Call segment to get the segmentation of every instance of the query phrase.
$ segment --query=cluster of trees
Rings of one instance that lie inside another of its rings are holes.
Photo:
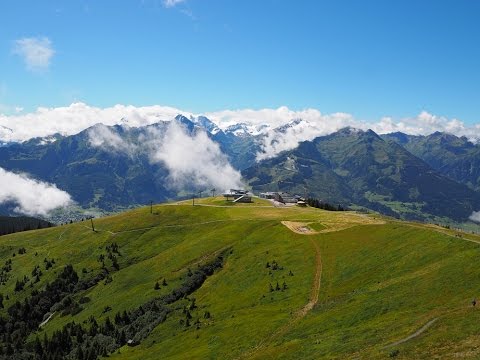
[[[36,265],[32,271],[31,273],[34,278],[34,282],[37,283],[40,281],[40,278],[43,274],[41,270],[39,265]]]
[[[348,209],[340,205],[333,205],[315,198],[309,198],[305,201],[309,206],[325,210],[332,211],[347,211]]]
[[[54,226],[53,224],[47,221],[35,218],[22,216],[20,217],[16,217],[0,216],[0,235],[4,235],[18,232],[46,228]]]
[[[45,269],[48,270],[55,264],[55,260],[52,258],[53,259],[44,258]]]
[[[283,283],[281,287],[278,282],[277,280],[275,288],[274,288],[270,282],[269,286],[269,290],[270,292],[279,291],[283,291],[287,289],[288,287],[285,281]]]
[[[94,286],[101,281],[110,277],[110,274],[107,268],[102,268],[99,273],[96,274],[90,277],[86,277],[81,279],[77,285],[78,290],[85,290],[89,288]]]
[[[154,288],[155,290],[159,290],[161,287],[162,286],[166,287],[168,285],[165,278],[163,278],[163,280],[160,286],[160,283],[158,281],[155,283]]]
[[[7,310],[8,318],[0,318],[0,359],[64,359],[67,352],[61,350],[60,346],[64,346],[73,339],[65,337],[68,332],[78,334],[78,327],[68,324],[62,331],[54,333],[51,339],[45,338],[42,342],[36,339],[34,343],[26,343],[27,339],[30,334],[37,330],[42,321],[50,316],[51,312],[62,311],[62,315],[74,314],[82,310],[78,303],[74,301],[72,295],[95,284],[92,280],[80,280],[77,274],[71,265],[67,265],[52,283],[47,283],[43,291],[34,290],[22,303],[18,301]],[[85,347],[86,356],[79,359],[96,359],[98,355],[102,355],[102,347],[92,342]],[[31,273],[42,273],[38,264]],[[79,304],[90,301],[87,297],[81,297]],[[92,278],[100,282],[103,276]]]
[[[269,275],[272,275],[272,271],[279,271],[284,269],[284,267],[279,265],[279,263],[274,259],[271,263],[267,262],[265,267],[270,270],[269,271]],[[283,291],[287,289],[288,287],[285,281],[284,280],[282,285],[281,286],[277,280],[275,287],[271,284],[273,283],[269,283],[269,292],[279,291]],[[288,274],[289,276],[293,276],[293,272],[290,270]]]
[[[10,276],[10,273],[12,269],[12,260],[10,259],[8,259],[0,270],[0,285],[5,285],[8,280]]]
[[[23,279],[19,280],[17,279],[14,290],[15,292],[19,292],[23,290],[25,285],[27,284],[30,279],[29,278],[27,275],[24,275]]]
[[[55,331],[50,338],[44,337],[43,342],[37,337],[33,343],[29,344],[28,349],[32,359],[40,360],[61,359],[67,359],[92,360],[96,359],[100,356],[105,357],[117,348],[116,343],[123,345],[127,343],[125,332],[117,333],[114,325],[109,318],[100,327],[94,317],[91,317],[88,322],[88,328],[72,322],[64,326],[62,330]]]
[[[283,267],[278,264],[276,260],[273,260],[271,264],[269,263],[271,262],[267,262],[266,264],[266,268],[268,268],[275,271],[276,270],[283,270]]]
[[[179,287],[175,289],[170,293],[162,297],[165,304],[171,304],[187,296],[195,291],[201,287],[206,279],[213,274],[215,270],[222,268],[225,259],[227,255],[230,250],[226,250],[223,252],[212,261],[204,265],[200,266],[196,269],[187,274],[187,276]]]
[[[196,299],[194,298],[190,298],[192,299],[187,299],[191,302],[188,306],[184,306],[182,312],[183,316],[184,314],[185,319],[180,319],[179,323],[181,324],[179,325],[183,325],[186,327],[190,327],[191,325],[190,321],[192,320],[193,316],[192,316],[190,311],[195,309],[197,307],[196,304]],[[200,326],[200,321],[198,318],[195,324],[198,329]]]
[[[76,292],[91,284],[91,280],[80,280],[77,274],[71,265],[67,265],[55,281],[47,285],[41,292],[33,290],[30,296],[22,303],[18,301],[8,309],[8,319],[0,318],[0,359],[33,359],[37,360],[66,359],[94,360],[101,356],[106,356],[126,344],[133,345],[137,344],[151,333],[156,326],[166,320],[168,314],[174,310],[174,306],[168,306],[186,297],[202,286],[206,279],[218,269],[222,268],[227,254],[226,250],[213,260],[193,270],[189,271],[182,284],[167,294],[151,300],[136,309],[115,314],[113,322],[109,317],[101,324],[92,316],[86,324],[67,323],[61,330],[55,331],[50,338],[45,335],[42,341],[38,338],[33,341],[27,343],[27,339],[38,327],[42,321],[50,315],[50,311],[66,310],[70,311],[77,306],[72,297]],[[185,308],[187,312],[196,307],[195,300],[191,301],[190,305]],[[103,268],[103,275],[94,279],[100,279],[106,275]],[[115,247],[110,247],[112,253]]]
[[[12,260],[11,258],[6,261],[6,262],[4,266],[0,269],[0,285],[5,285],[9,278],[10,278],[10,274],[9,274],[12,270]],[[17,292],[21,291],[29,280],[28,276],[24,276],[24,278],[20,280],[17,279],[16,284],[14,289],[16,293]],[[21,255],[26,254],[27,250],[23,247],[22,247],[18,249],[18,254]],[[13,253],[12,257],[16,257],[16,253]]]
[[[43,291],[32,290],[31,295],[22,302],[17,301],[8,310],[8,318],[4,318],[0,317],[0,334],[2,334],[0,349],[0,354],[8,354],[13,350],[16,352],[22,352],[24,345],[26,339],[32,331],[36,330],[43,319],[53,305],[61,300],[67,295],[72,293],[78,280],[78,276],[71,265],[67,265],[55,280],[51,283],[48,283]]]
[[[106,267],[105,261],[107,257],[112,263],[112,267],[117,271],[121,268],[120,267],[118,263],[117,256],[121,256],[118,245],[117,243],[113,242],[105,247],[106,253],[106,255],[102,254],[99,256],[98,261],[102,263],[102,268],[106,268]]]

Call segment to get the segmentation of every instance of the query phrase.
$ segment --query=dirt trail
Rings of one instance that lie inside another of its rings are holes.
[[[318,302],[320,289],[321,288],[322,264],[320,248],[317,243],[313,238],[309,239],[315,251],[315,275],[310,294],[310,299],[304,307],[298,310],[288,322],[273,333],[262,340],[252,349],[240,355],[236,360],[244,359],[248,359],[253,357],[266,348],[276,339],[286,334],[289,330],[312,310]],[[330,232],[340,231],[352,226],[368,223],[369,224],[383,224],[385,221],[373,219],[361,215],[357,218],[361,221],[353,222],[347,226],[340,226],[336,223],[325,225],[330,226],[325,229],[316,231],[308,227],[308,223],[287,221],[282,221],[282,224],[287,227],[292,231],[304,235],[311,235]]]
[[[314,281],[311,289],[310,300],[304,307],[300,312],[300,317],[304,317],[318,302],[320,287],[321,287],[322,265],[320,249],[316,241],[310,239],[311,243],[315,249],[315,270],[316,268],[315,274]]]
[[[96,228],[95,227],[95,232],[107,232],[113,235],[116,233],[113,232],[108,230],[104,230]],[[82,226],[85,228],[90,229],[88,230],[92,230],[91,226],[81,225]]]
[[[63,236],[66,232],[68,229],[69,228],[66,229],[59,235],[58,240],[61,240]]]
[[[312,310],[318,301],[321,284],[322,269],[322,265],[320,249],[317,243],[311,238],[310,241],[315,250],[315,271],[314,280],[311,288],[310,299],[306,305],[295,313],[291,319],[284,325],[278,329],[273,333],[262,340],[252,349],[240,355],[237,359],[249,359],[253,357],[261,351],[266,348],[276,339],[284,335],[297,323],[308,314],[308,312]]]
[[[388,348],[399,345],[419,336],[435,323],[439,318],[437,317],[428,322],[414,333],[402,339],[388,345],[383,348]]]
[[[404,338],[387,345],[383,346],[383,349],[385,349],[402,344],[419,336],[427,330],[436,322],[442,318],[455,313],[463,312],[470,307],[466,306],[461,306],[441,313],[437,316],[433,318],[415,332],[408,336]]]

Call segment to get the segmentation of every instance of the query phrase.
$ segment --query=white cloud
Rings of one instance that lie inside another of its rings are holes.
[[[469,219],[475,222],[476,222],[480,223],[480,211],[476,211],[478,212],[474,212],[470,215]]]
[[[91,145],[95,147],[102,147],[108,150],[115,152],[121,152],[133,157],[137,149],[136,145],[125,140],[119,135],[113,131],[108,127],[102,124],[98,124],[88,130],[89,140]]]
[[[153,162],[161,162],[167,167],[172,184],[176,188],[182,188],[186,185],[193,184],[198,188],[208,190],[212,186],[221,191],[232,188],[242,187],[241,176],[229,163],[227,158],[221,151],[219,145],[211,140],[205,132],[201,131],[195,134],[191,135],[181,125],[176,122],[171,122],[161,142],[158,143],[159,146],[152,149],[151,154],[151,158]]]
[[[164,6],[170,8],[170,7],[174,7],[179,4],[185,2],[185,0],[163,0],[163,2]]]
[[[63,207],[71,204],[72,200],[69,194],[57,188],[55,185],[35,180],[30,178],[24,174],[16,174],[0,168],[0,203],[15,203],[14,212],[30,215],[47,215],[50,211],[59,207]]]
[[[303,120],[298,122],[294,121],[286,123],[292,125],[286,127],[284,131],[275,131],[275,129],[270,129],[266,132],[261,145],[262,149],[257,155],[257,160],[267,159],[275,156],[279,153],[297,147],[299,143],[303,141],[312,140],[317,137],[327,135],[348,126],[364,128],[363,124],[355,120],[351,115],[342,113],[337,113],[329,115],[323,115],[318,112],[313,117],[314,111],[312,110],[310,114],[303,115],[311,115],[297,118]],[[278,125],[280,126],[285,125],[285,123]]]
[[[158,106],[138,107],[123,105],[117,105],[107,108],[102,108],[92,107],[82,103],[74,103],[67,107],[47,108],[38,108],[35,112],[29,113],[15,114],[10,116],[4,115],[0,115],[0,125],[13,130],[6,133],[0,131],[0,141],[24,141],[36,137],[43,137],[59,133],[63,135],[72,135],[80,132],[98,123],[106,125],[125,124],[132,127],[145,126],[163,120],[170,120],[183,111],[170,107]],[[186,112],[182,112],[187,116],[191,114]]]
[[[48,69],[51,60],[55,52],[51,40],[46,37],[34,37],[30,38],[24,38],[16,40],[14,44],[13,52],[22,57],[28,70],[35,71],[39,71]]]

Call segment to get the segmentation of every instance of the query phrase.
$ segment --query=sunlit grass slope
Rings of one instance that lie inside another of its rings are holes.
[[[72,264],[80,277],[88,277],[100,270],[99,257],[112,242],[117,243],[121,254],[118,258],[119,270],[111,272],[112,282],[102,281],[93,287],[75,295],[77,299],[88,297],[91,301],[81,305],[83,310],[74,316],[55,313],[39,334],[50,334],[70,322],[83,323],[93,315],[99,323],[121,311],[137,308],[151,299],[166,294],[181,283],[188,271],[225,250],[230,252],[225,264],[192,295],[196,300],[196,308],[192,310],[192,326],[184,326],[182,308],[190,302],[186,299],[175,304],[176,310],[136,347],[125,346],[109,356],[114,359],[193,359],[302,358],[306,359],[333,358],[421,358],[462,356],[474,358],[480,356],[479,313],[469,304],[472,298],[480,295],[480,239],[473,235],[460,235],[444,229],[347,212],[330,212],[309,208],[273,208],[269,202],[257,199],[253,205],[225,205],[222,198],[199,199],[198,204],[214,206],[191,206],[191,201],[153,206],[153,214],[148,207],[93,221],[97,232],[92,231],[88,222],[0,237],[0,265],[12,258],[12,275],[6,284],[0,287],[0,293],[10,296],[0,314],[5,315],[8,307],[53,280],[65,264]],[[19,292],[14,291],[15,281],[29,275],[37,264],[44,273],[39,282]],[[303,222],[315,232],[309,235],[294,233],[280,221]],[[56,260],[53,267],[45,271],[44,258]],[[432,324],[411,339],[404,340],[433,320]],[[154,284],[164,280],[169,284],[154,290]],[[26,254],[18,254],[18,248],[26,248]],[[275,290],[277,282],[282,290]]]

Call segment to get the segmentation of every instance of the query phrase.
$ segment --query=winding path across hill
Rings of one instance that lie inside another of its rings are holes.
[[[439,318],[437,317],[428,322],[414,333],[402,339],[388,345],[383,348],[388,348],[399,345],[408,341],[420,335],[433,325]]]

